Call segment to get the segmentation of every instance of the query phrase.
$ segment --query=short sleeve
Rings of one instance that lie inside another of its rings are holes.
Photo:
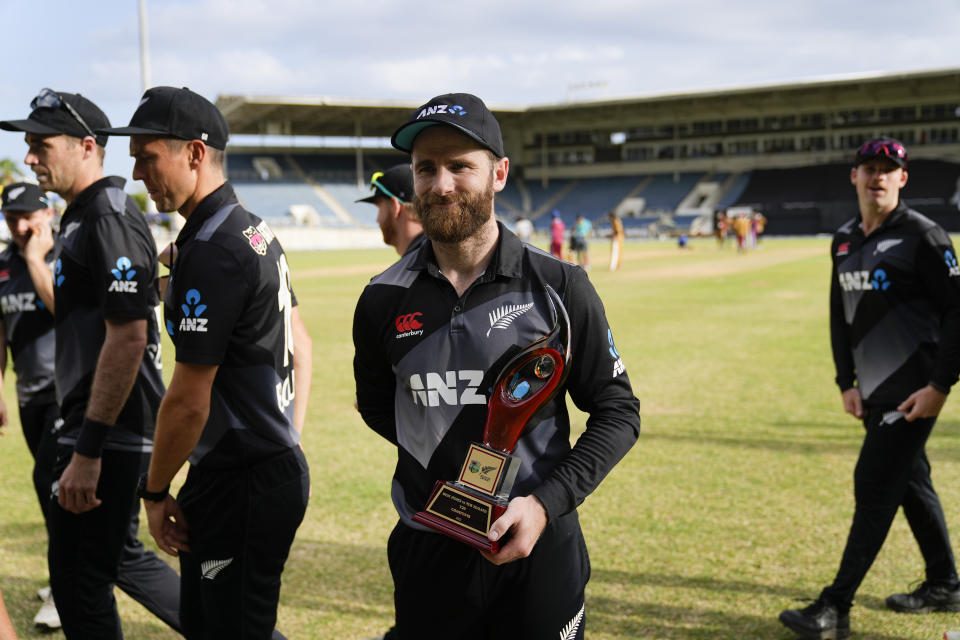
[[[93,233],[89,235],[91,263],[89,267],[94,287],[100,290],[103,302],[103,314],[105,318],[125,318],[136,319],[149,317],[158,303],[158,292],[156,288],[156,249],[151,239],[146,238],[123,216],[132,214],[127,213],[119,215],[101,215],[93,221]]]
[[[220,246],[210,243],[196,243],[178,257],[170,282],[165,311],[166,327],[176,346],[176,361],[199,364],[222,364],[236,325],[245,307],[249,285],[241,263],[231,254]]]

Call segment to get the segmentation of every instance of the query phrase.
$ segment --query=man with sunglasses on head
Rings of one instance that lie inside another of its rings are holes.
[[[102,129],[108,135],[129,136],[134,179],[141,180],[160,212],[177,211],[187,219],[176,241],[177,250],[164,298],[165,327],[176,348],[176,365],[157,417],[156,443],[149,469],[140,486],[152,536],[162,550],[179,557],[181,570],[181,619],[186,637],[191,640],[283,638],[275,629],[282,571],[307,505],[310,475],[300,443],[312,373],[311,343],[297,307],[285,253],[268,225],[241,205],[224,175],[224,152],[228,137],[227,123],[215,105],[187,88],[155,87],[146,91],[127,127]],[[168,493],[175,474],[189,459],[190,469],[176,500]]]
[[[855,511],[837,576],[807,608],[781,612],[780,622],[805,638],[844,638],[850,635],[849,613],[854,595],[881,548],[898,510],[901,506],[925,561],[925,580],[915,591],[888,596],[886,606],[898,612],[960,611],[960,585],[943,511],[931,480],[925,444],[960,370],[960,273],[956,253],[947,234],[936,224],[900,201],[900,191],[907,183],[907,154],[901,142],[885,136],[866,142],[856,153],[849,178],[855,187],[860,212],[836,232],[830,249],[833,263],[830,300],[831,342],[844,411],[863,421],[865,435],[854,474]]]
[[[374,204],[378,210],[377,222],[381,230],[384,242],[394,247],[399,255],[403,256],[408,252],[416,250],[424,240],[423,228],[418,218],[413,203],[413,178],[409,162],[391,167],[387,171],[374,173],[371,179],[371,188],[373,192],[369,197],[355,201]]]
[[[142,213],[123,189],[123,179],[103,176],[102,164],[107,136],[96,134],[94,128],[110,126],[106,115],[84,96],[45,89],[33,100],[28,118],[0,122],[0,129],[24,132],[28,150],[24,162],[34,171],[41,189],[56,192],[69,203],[62,216],[53,272],[56,392],[63,424],[58,434],[48,518],[51,586],[66,638],[88,639],[122,637],[113,589],[115,583],[176,630],[178,623],[179,580],[175,572],[136,540],[139,506],[136,496],[137,480],[149,461],[156,410],[164,390],[161,377],[155,307],[158,302],[156,248]]]

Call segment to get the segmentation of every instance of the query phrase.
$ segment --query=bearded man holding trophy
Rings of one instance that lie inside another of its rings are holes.
[[[371,280],[358,301],[353,327],[358,408],[367,425],[398,447],[398,460],[391,494],[400,519],[387,542],[395,590],[396,626],[388,635],[391,639],[584,638],[585,623],[584,591],[591,570],[576,508],[635,443],[640,431],[639,407],[597,293],[583,270],[525,244],[494,218],[494,195],[506,186],[509,165],[497,120],[480,99],[470,94],[444,94],[419,107],[393,135],[393,146],[411,154],[416,208],[429,241]],[[566,395],[589,416],[585,430],[571,447]]]

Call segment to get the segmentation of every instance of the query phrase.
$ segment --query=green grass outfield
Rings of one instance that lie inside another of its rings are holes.
[[[852,473],[863,428],[842,412],[827,339],[828,238],[767,239],[759,250],[743,256],[706,240],[693,241],[692,250],[680,251],[671,243],[628,243],[622,270],[612,274],[601,267],[608,255],[607,242],[592,243],[595,266],[590,276],[604,300],[617,343],[642,406],[643,431],[637,445],[579,510],[594,567],[587,593],[587,636],[592,639],[728,639],[793,637],[775,620],[781,608],[805,606],[798,598],[815,596],[836,570],[852,512]],[[295,290],[314,343],[314,378],[304,442],[313,477],[313,497],[285,571],[278,626],[290,639],[361,639],[384,632],[392,618],[392,590],[385,554],[386,538],[396,519],[388,495],[396,452],[364,426],[353,408],[351,323],[355,300],[370,276],[386,267],[396,256],[387,250],[290,254]],[[37,637],[30,624],[38,603],[33,594],[45,581],[44,531],[29,479],[29,458],[16,418],[0,442],[0,583],[21,637]],[[940,638],[945,629],[960,629],[960,615],[905,616],[884,611],[883,598],[923,578],[922,560],[903,518],[899,516],[882,552],[860,590],[852,616],[853,633],[859,638]],[[936,483],[956,539],[960,541],[960,403],[950,399],[928,446]],[[120,594],[119,604],[127,638],[175,638],[135,603]],[[583,428],[584,416],[574,411],[575,431]],[[3,391],[9,405],[14,406],[11,383]],[[437,594],[437,607],[457,593]],[[173,354],[164,352],[169,372]]]

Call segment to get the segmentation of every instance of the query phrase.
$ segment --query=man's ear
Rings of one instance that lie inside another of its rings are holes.
[[[205,144],[198,140],[192,140],[187,143],[188,160],[191,169],[196,170],[203,161],[207,153],[207,148]]]

